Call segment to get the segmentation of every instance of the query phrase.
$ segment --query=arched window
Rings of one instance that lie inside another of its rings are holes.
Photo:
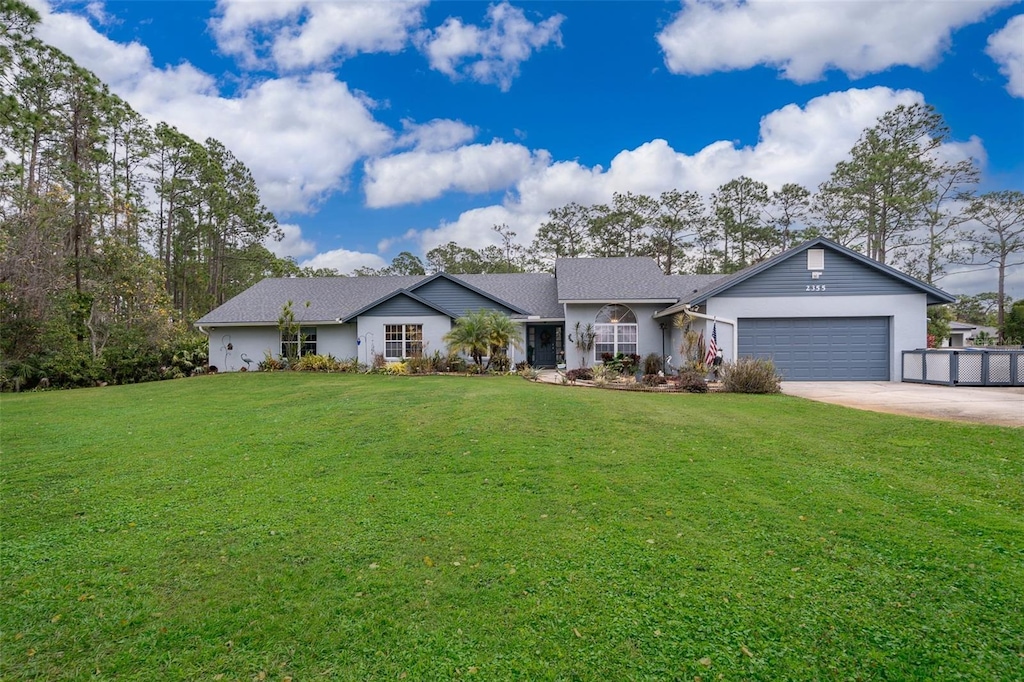
[[[603,307],[598,313],[595,320],[595,329],[596,335],[594,348],[595,360],[601,359],[604,354],[616,355],[620,353],[625,355],[636,354],[638,346],[638,328],[636,316],[627,306],[619,304],[611,304]]]

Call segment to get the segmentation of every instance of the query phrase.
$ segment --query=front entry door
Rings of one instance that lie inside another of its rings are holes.
[[[555,367],[558,360],[558,354],[561,349],[562,339],[562,325],[528,325],[527,335],[528,359],[533,367]]]

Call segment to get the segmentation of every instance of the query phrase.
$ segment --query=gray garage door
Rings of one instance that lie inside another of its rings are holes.
[[[889,319],[884,317],[857,317],[853,318],[796,318],[774,319],[747,318],[738,320],[739,355],[771,358],[785,379],[797,381],[824,381],[877,380],[884,381],[889,379]]]

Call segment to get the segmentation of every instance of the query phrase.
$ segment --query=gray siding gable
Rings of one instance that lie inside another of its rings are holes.
[[[391,317],[433,315],[437,315],[439,311],[431,307],[424,302],[413,297],[404,292],[400,292],[381,303],[363,312],[361,316],[376,317]]]
[[[457,316],[462,316],[469,312],[482,309],[491,310],[497,310],[506,314],[513,314],[519,312],[483,294],[473,290],[464,285],[445,277],[437,277],[423,283],[415,288],[415,295]]]
[[[953,302],[955,297],[933,286],[907,275],[892,267],[875,261],[864,255],[822,237],[816,237],[786,252],[727,276],[684,299],[690,304],[701,305],[713,297],[745,297],[749,298],[812,295],[816,297],[833,296],[896,295],[910,293],[926,293],[928,305]],[[812,279],[812,271],[807,269],[807,250],[818,247],[825,251],[825,266],[818,279]]]
[[[808,270],[806,250],[794,255],[718,294],[723,297],[769,297],[807,295],[825,296],[896,295],[918,293],[918,290],[908,284],[826,247],[822,247],[824,251],[824,267],[818,279],[812,279],[812,271]]]

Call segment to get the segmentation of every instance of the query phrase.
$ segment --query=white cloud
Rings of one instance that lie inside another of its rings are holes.
[[[518,74],[520,64],[528,59],[534,51],[551,44],[561,47],[560,25],[564,19],[563,15],[557,14],[537,23],[530,21],[522,10],[505,2],[489,6],[487,13],[488,26],[483,28],[470,24],[464,24],[460,18],[450,17],[438,28],[421,32],[418,37],[421,49],[427,57],[431,67],[453,78],[466,77],[481,83],[497,84],[502,91],[507,91]]]
[[[215,79],[187,63],[161,69],[154,66],[149,49],[137,43],[119,44],[96,32],[84,17],[53,11],[37,0],[43,20],[38,37],[68,53],[81,65],[93,71],[120,96],[151,121],[165,121],[201,142],[208,137],[217,138],[251,169],[267,206],[273,211],[300,212],[311,210],[325,194],[344,188],[353,164],[362,157],[381,153],[392,146],[393,133],[370,113],[374,103],[355,93],[329,73],[266,80],[244,88],[233,97],[220,96]]]
[[[354,94],[331,74],[315,73],[307,77],[292,77],[265,81],[230,99],[212,95],[186,93],[173,99],[153,98],[151,92],[136,91],[129,99],[145,114],[167,120],[194,137],[212,136],[220,140],[251,168],[267,207],[277,211],[296,212],[308,211],[326,194],[344,188],[353,164],[365,156],[381,152],[391,144],[392,132],[374,119],[364,99]]]
[[[958,28],[981,20],[997,8],[1015,0],[978,0],[954,2],[939,0],[918,0],[805,2],[797,0],[683,0],[683,9],[656,38],[664,51],[666,64],[673,73],[695,75],[767,65],[779,69],[785,78],[798,82],[819,80],[827,69],[839,69],[854,79],[898,65],[926,68],[934,64],[949,46],[951,33]]]
[[[436,151],[453,148],[470,141],[477,135],[477,129],[460,121],[447,119],[435,119],[423,124],[417,124],[409,120],[403,121],[404,132],[396,142],[396,147],[413,147],[417,149],[428,151]]]
[[[315,244],[303,238],[300,226],[293,224],[278,224],[283,234],[283,239],[279,240],[267,239],[264,244],[266,248],[278,257],[290,257],[297,260],[316,253]]]
[[[1000,67],[1000,72],[1008,78],[1007,90],[1013,97],[1024,98],[1024,15],[1019,15],[1009,20],[1003,28],[989,37],[986,52]]]
[[[475,144],[444,151],[415,150],[372,160],[366,163],[364,186],[367,205],[375,208],[423,201],[435,198],[448,191],[483,193],[505,188],[515,184],[536,165],[546,166],[550,159],[545,153],[533,154],[525,146],[499,141],[495,141],[487,145]]]
[[[397,52],[405,48],[412,32],[422,24],[425,0],[399,1],[369,1],[323,2],[315,0],[287,0],[272,2],[245,0],[219,0],[218,16],[210,22],[213,35],[224,53],[239,57],[245,65],[255,67],[265,63],[268,54],[277,66],[284,69],[298,69],[323,65],[338,57],[350,57],[360,53]]]
[[[532,166],[502,204],[465,211],[458,219],[415,234],[423,251],[452,240],[475,249],[495,242],[490,226],[504,222],[517,232],[521,242],[529,243],[550,209],[575,201],[585,205],[609,201],[613,193],[631,191],[655,195],[672,188],[695,190],[707,195],[723,183],[745,174],[776,189],[786,182],[798,182],[812,190],[828,177],[837,162],[845,158],[865,128],[872,126],[880,115],[901,104],[923,103],[923,96],[918,92],[877,87],[865,90],[853,89],[817,97],[802,107],[790,104],[761,118],[759,139],[755,145],[741,147],[730,141],[717,141],[691,154],[675,150],[664,140],[657,139],[615,155],[608,167],[587,167],[571,161]],[[984,163],[986,153],[980,141],[974,138],[964,142],[953,142],[942,148],[945,157],[958,159],[973,157]]]
[[[335,249],[317,255],[300,263],[300,267],[323,268],[331,268],[343,274],[349,274],[361,267],[367,267],[378,269],[389,265],[386,261],[378,255],[340,249]]]

